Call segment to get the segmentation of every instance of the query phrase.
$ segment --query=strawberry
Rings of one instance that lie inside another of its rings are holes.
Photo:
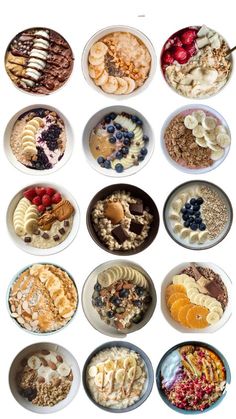
[[[46,194],[50,196],[51,196],[56,193],[56,190],[50,187],[46,187],[48,188],[45,188]]]
[[[36,194],[41,197],[46,193],[46,191],[44,187],[35,187]]]
[[[52,197],[51,203],[52,202],[54,204],[55,204],[59,203],[62,199],[61,194],[58,192],[56,192]]]
[[[39,206],[41,203],[41,197],[39,196],[35,196],[32,201],[32,202],[34,205]]]
[[[188,60],[188,55],[184,48],[180,47],[174,47],[173,52],[173,56],[176,61],[181,64],[185,64]]]
[[[182,42],[183,45],[189,45],[193,43],[195,41],[196,37],[196,31],[192,29],[189,29],[185,31],[181,34],[180,38]]]
[[[43,213],[46,209],[43,205],[39,205],[38,207],[38,211],[41,213]]]
[[[168,50],[164,52],[162,57],[163,63],[168,65],[173,63],[174,61],[174,59],[170,52]]]
[[[193,44],[187,45],[185,46],[185,50],[186,50],[189,56],[190,57],[194,56],[197,52],[197,50],[195,44],[196,43],[191,43]]]
[[[28,199],[28,200],[32,202],[33,198],[37,195],[36,194],[35,188],[31,188],[29,189],[28,189],[23,193],[24,197]]]
[[[42,196],[42,204],[46,207],[50,206],[51,204],[51,197],[47,194],[46,194]]]

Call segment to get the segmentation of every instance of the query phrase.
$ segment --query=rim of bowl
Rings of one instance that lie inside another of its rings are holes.
[[[48,27],[38,26],[34,26],[24,29],[20,30],[11,40],[7,45],[6,49],[5,50],[3,61],[4,69],[9,79],[18,91],[20,91],[32,96],[42,97],[46,97],[58,91],[63,87],[66,85],[72,74],[74,67],[75,56],[70,44],[66,39],[65,37],[61,35],[58,31]],[[71,71],[68,77],[64,83],[58,88],[54,90],[49,93],[44,94],[33,92],[27,91],[17,86],[10,77],[6,69],[6,56],[10,45],[15,38],[23,32],[33,29],[44,29],[52,31],[57,33],[68,45],[72,53],[72,66]]]
[[[206,267],[210,264],[210,269],[214,270],[213,267],[226,277],[228,282],[229,282],[226,287],[225,281],[221,278],[227,290],[228,296],[228,302],[225,310],[221,319],[217,323],[217,324],[212,327],[217,326],[215,330],[209,330],[212,326],[209,326],[203,329],[189,329],[185,328],[180,324],[173,320],[168,312],[168,308],[165,305],[164,295],[165,289],[168,285],[168,280],[170,273],[176,270],[189,266],[191,262],[183,262],[183,263],[176,265],[167,273],[162,281],[161,286],[160,297],[162,314],[165,319],[171,327],[181,333],[214,333],[221,329],[229,320],[232,314],[232,282],[230,278],[226,272],[222,268],[215,264],[210,262],[192,262],[194,263],[200,265],[206,265]],[[220,326],[217,325],[224,316],[225,320]],[[227,316],[225,317],[226,311],[227,309]]]
[[[151,158],[153,154],[155,146],[155,141],[154,132],[149,122],[144,115],[132,107],[119,105],[115,105],[113,106],[109,106],[101,109],[92,115],[87,122],[84,128],[82,136],[83,148],[84,153],[87,161],[91,167],[99,173],[108,177],[121,178],[131,176],[135,174],[141,170],[147,165]],[[122,112],[121,108],[128,113],[132,113],[136,115],[142,119],[147,129],[150,133],[149,137],[149,141],[147,144],[148,153],[144,160],[137,166],[135,166],[136,170],[129,172],[130,169],[135,168],[133,166],[125,170],[121,173],[116,173],[114,169],[109,170],[101,168],[93,156],[89,148],[89,138],[91,134],[87,132],[89,126],[96,117],[101,113],[105,115],[113,110],[113,111]],[[88,150],[85,149],[87,142],[88,144]],[[92,162],[96,162],[96,165]]]
[[[220,358],[224,365],[226,372],[226,383],[228,386],[231,382],[231,373],[229,365],[226,359],[222,353],[212,345],[205,342],[193,340],[181,342],[168,349],[162,357],[158,364],[156,371],[155,377],[157,389],[159,394],[161,398],[167,406],[178,413],[181,413],[187,415],[191,414],[193,415],[200,414],[208,412],[217,406],[223,400],[227,393],[226,387],[219,398],[211,405],[207,408],[202,411],[198,410],[196,411],[192,410],[186,411],[188,410],[181,409],[175,406],[170,402],[168,400],[161,388],[160,373],[161,375],[161,367],[163,362],[170,353],[179,348],[186,345],[200,346],[212,350]]]
[[[117,100],[121,100],[133,97],[145,90],[149,85],[153,78],[155,74],[157,66],[157,59],[154,46],[149,38],[143,32],[136,28],[128,25],[113,25],[102,28],[92,35],[86,43],[83,49],[81,61],[82,72],[85,79],[89,86],[93,87],[95,91],[99,92],[106,96]],[[88,67],[87,63],[90,44],[93,45],[92,41],[97,42],[95,39],[96,37],[98,41],[103,36],[105,31],[108,35],[109,34],[117,31],[124,32],[128,32],[132,34],[141,40],[144,44],[148,50],[151,56],[151,65],[148,77],[143,84],[143,85],[137,88],[132,92],[130,94],[116,95],[112,93],[107,93],[103,91],[100,87],[95,85],[88,73]]]
[[[140,253],[148,248],[154,241],[158,233],[160,224],[160,217],[158,209],[154,201],[149,194],[140,188],[134,185],[123,183],[116,184],[112,184],[105,187],[98,191],[91,199],[87,208],[86,215],[86,223],[89,234],[93,241],[102,249],[111,254],[121,256],[119,257],[127,256],[131,256]],[[153,236],[150,240],[146,239],[140,246],[135,249],[130,249],[126,251],[112,251],[101,242],[98,237],[94,230],[91,218],[91,210],[95,202],[101,199],[106,199],[107,196],[120,189],[123,189],[128,191],[130,187],[135,189],[138,193],[140,192],[152,202],[155,214],[152,219],[156,222],[155,232],[154,230]],[[98,196],[101,193],[105,194],[107,192],[105,198],[98,198]],[[116,188],[110,192],[110,188]],[[139,250],[142,245],[143,245],[143,249]]]
[[[113,340],[115,341],[109,341],[100,345],[90,353],[85,362],[82,373],[82,378],[83,386],[87,396],[96,406],[105,411],[112,413],[123,413],[128,412],[134,410],[143,404],[148,398],[151,394],[154,382],[154,372],[152,364],[149,358],[145,352],[140,348],[132,343],[125,341]],[[138,401],[131,405],[125,408],[117,409],[106,407],[101,405],[94,400],[89,390],[87,385],[86,374],[87,368],[92,358],[97,354],[103,350],[108,349],[114,347],[121,347],[129,349],[134,351],[139,354],[143,361],[144,361],[147,373],[147,383],[145,391]]]
[[[50,332],[35,332],[28,330],[19,324],[16,319],[11,316],[10,304],[9,303],[10,291],[12,286],[16,281],[20,274],[37,263],[33,263],[28,265],[18,271],[12,278],[8,285],[7,289],[6,298],[6,302],[7,310],[14,323],[22,330],[25,331],[30,334],[36,336],[48,336],[53,335],[59,332],[68,326],[73,321],[77,314],[80,302],[78,289],[75,281],[71,274],[65,269],[63,268],[59,265],[55,263],[45,262],[40,262],[40,261],[36,264],[46,265],[52,265],[58,268],[67,273],[74,285],[76,290],[77,298],[77,302],[75,310],[72,316],[68,322],[63,326],[58,329],[54,330]]]
[[[231,228],[233,220],[233,209],[232,204],[227,194],[217,185],[209,181],[196,179],[197,180],[193,180],[185,182],[184,182],[173,189],[168,195],[165,202],[163,209],[163,219],[165,228],[169,236],[179,245],[189,250],[197,250],[197,251],[210,249],[211,248],[217,245],[225,239],[225,238],[228,234]],[[214,188],[219,191],[223,196],[227,203],[229,208],[229,217],[230,219],[228,223],[228,226],[225,232],[219,240],[214,243],[208,245],[204,247],[194,248],[194,249],[189,246],[183,242],[183,243],[177,240],[172,234],[169,230],[166,220],[166,209],[170,199],[178,190],[181,187],[186,186],[191,184],[193,183],[202,183],[210,186]]]
[[[23,108],[19,111],[14,114],[8,122],[5,128],[3,137],[4,151],[9,163],[19,171],[28,175],[38,176],[42,176],[49,175],[56,172],[62,168],[70,159],[73,151],[74,145],[74,135],[72,127],[67,117],[63,113],[53,106],[44,104],[35,105],[27,106]],[[51,169],[37,170],[32,169],[27,167],[18,161],[16,157],[12,151],[10,144],[10,138],[13,128],[19,117],[26,112],[33,110],[39,108],[43,108],[51,111],[55,111],[62,120],[63,120],[66,134],[66,146],[64,154],[62,158]],[[9,159],[9,153],[11,157]]]
[[[16,246],[23,251],[30,254],[37,256],[49,256],[60,252],[68,247],[73,242],[77,235],[79,230],[80,224],[80,210],[77,201],[71,193],[64,187],[52,182],[36,182],[20,189],[12,198],[7,208],[6,215],[5,219],[6,219],[7,230],[10,237]],[[53,246],[49,248],[39,248],[31,246],[27,246],[23,247],[21,243],[16,240],[15,239],[16,234],[10,231],[9,224],[9,212],[10,214],[12,204],[17,195],[21,193],[25,190],[29,188],[36,187],[36,186],[47,187],[52,187],[59,191],[67,197],[68,196],[72,199],[75,210],[75,215],[73,219],[73,224],[70,232],[64,241],[62,241],[59,245]]]
[[[161,147],[167,161],[176,169],[184,173],[190,174],[197,174],[201,175],[212,171],[216,169],[222,164],[227,157],[229,153],[231,146],[232,136],[227,122],[223,116],[217,111],[209,106],[205,105],[198,103],[200,104],[191,104],[182,106],[176,109],[171,113],[167,117],[164,122],[161,129]],[[217,161],[214,162],[213,165],[206,168],[195,169],[191,169],[187,167],[181,165],[172,159],[166,147],[164,139],[164,135],[166,130],[168,126],[174,118],[183,112],[191,109],[204,110],[210,113],[214,116],[218,118],[226,128],[230,136],[230,142],[229,146],[224,149],[225,151],[223,157]]]
[[[207,96],[197,97],[189,97],[185,96],[172,87],[168,82],[165,77],[165,75],[162,69],[162,65],[161,61],[162,55],[164,51],[164,46],[169,38],[176,34],[178,32],[185,29],[192,28],[198,28],[200,29],[204,24],[202,25],[190,25],[186,27],[180,29],[176,31],[171,35],[170,35],[164,43],[161,49],[161,51],[159,61],[160,70],[163,78],[165,82],[169,87],[172,91],[176,92],[179,96],[189,100],[194,100],[198,101],[203,99],[204,100],[210,99],[211,98],[215,96],[222,91],[228,85],[229,81],[231,81],[234,68],[234,61],[233,54],[231,54],[231,70],[228,78],[227,81],[221,89],[211,95]],[[229,47],[229,44],[225,37],[222,36],[221,33],[214,29],[205,25],[206,26],[211,30],[213,30],[223,38]]]
[[[110,260],[106,262],[100,264],[93,269],[86,278],[82,288],[81,298],[82,308],[85,316],[91,326],[97,331],[103,335],[108,336],[114,338],[122,338],[120,339],[126,338],[129,334],[137,332],[147,325],[153,316],[156,308],[157,302],[157,296],[156,292],[155,285],[151,277],[142,267],[142,266],[130,260],[126,261],[125,259],[116,259],[114,260]],[[102,331],[97,327],[93,323],[90,319],[85,308],[84,299],[85,301],[85,289],[86,285],[91,278],[92,275],[96,273],[96,271],[103,267],[106,269],[106,266],[112,264],[116,265],[122,262],[122,263],[128,264],[127,263],[133,266],[137,267],[138,270],[145,272],[147,281],[152,285],[152,289],[153,307],[150,311],[150,315],[146,323],[145,321],[145,316],[142,323],[141,321],[142,326],[135,330],[128,330],[127,328],[125,333],[120,332],[113,327],[112,326],[112,331],[114,328],[114,332],[107,333]]]

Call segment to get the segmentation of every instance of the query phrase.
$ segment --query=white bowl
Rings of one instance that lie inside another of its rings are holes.
[[[80,219],[79,208],[77,203],[74,197],[64,188],[53,183],[38,182],[40,183],[29,185],[25,188],[21,189],[12,199],[8,207],[6,216],[6,220],[9,234],[16,245],[24,251],[33,255],[38,256],[45,256],[54,254],[59,252],[66,248],[74,239],[78,231],[79,227]],[[48,187],[54,188],[58,191],[67,199],[71,202],[75,210],[73,221],[73,225],[71,230],[69,234],[64,241],[57,245],[53,247],[45,249],[38,248],[31,246],[23,241],[20,237],[18,237],[14,230],[12,220],[14,211],[23,193],[26,189],[37,186]]]
[[[156,68],[156,56],[154,48],[150,40],[142,32],[135,28],[129,26],[121,25],[113,25],[100,30],[93,35],[89,40],[85,46],[83,51],[82,58],[82,70],[87,83],[97,91],[111,98],[115,98],[116,100],[125,99],[132,97],[139,93],[148,87],[154,75]],[[148,78],[147,79],[142,86],[136,89],[129,94],[125,95],[126,94],[120,95],[110,94],[103,91],[100,87],[95,85],[88,72],[88,57],[90,49],[94,43],[98,41],[106,35],[115,32],[120,32],[129,32],[135,36],[140,39],[147,48],[151,56],[151,66]]]
[[[52,106],[39,104],[25,107],[19,111],[11,118],[6,127],[4,134],[4,147],[5,153],[9,161],[12,165],[23,173],[37,176],[48,175],[55,172],[61,168],[68,161],[71,156],[73,148],[74,142],[72,129],[70,124],[68,120],[62,113]],[[19,162],[13,153],[10,144],[10,138],[13,127],[19,116],[26,112],[37,108],[45,108],[51,111],[55,111],[60,117],[64,122],[65,126],[66,138],[67,141],[64,155],[58,163],[51,169],[39,170],[32,169],[25,166]]]
[[[68,350],[61,346],[54,343],[40,342],[41,343],[36,343],[26,347],[17,354],[12,363],[10,368],[9,375],[9,383],[10,389],[14,398],[21,406],[34,413],[38,413],[42,414],[47,413],[54,413],[59,411],[65,407],[73,400],[76,395],[78,391],[81,379],[80,369],[76,360],[72,354]],[[71,367],[73,374],[73,379],[71,388],[66,398],[53,406],[37,406],[32,403],[25,398],[21,396],[18,390],[15,376],[18,369],[19,369],[21,360],[25,357],[40,349],[46,349],[50,350],[55,351],[61,355]]]
[[[161,309],[164,316],[168,323],[173,327],[180,332],[185,333],[209,333],[214,332],[220,329],[229,319],[231,315],[232,287],[232,284],[230,279],[226,273],[221,268],[214,264],[209,262],[196,262],[196,264],[203,267],[212,269],[215,273],[219,274],[227,289],[228,295],[228,303],[225,310],[223,315],[219,321],[215,324],[203,329],[189,329],[184,327],[179,323],[172,318],[170,312],[167,307],[166,303],[165,294],[166,287],[172,283],[173,276],[178,274],[184,269],[188,267],[191,263],[183,263],[176,266],[167,274],[162,283],[161,288]]]
[[[179,164],[171,158],[166,147],[164,137],[165,132],[172,119],[183,112],[190,110],[194,111],[195,110],[202,110],[209,113],[213,116],[219,120],[220,124],[224,126],[231,137],[229,127],[226,121],[221,114],[214,109],[208,106],[204,105],[193,104],[189,104],[181,107],[172,112],[165,121],[162,128],[161,133],[161,146],[165,156],[171,165],[177,169],[185,173],[192,174],[201,174],[209,172],[213,170],[219,166],[226,158],[228,154],[230,149],[230,145],[223,150],[225,150],[224,154],[222,158],[216,161],[210,166],[205,168],[195,169],[191,169],[183,166]]]
[[[111,177],[118,177],[116,178],[124,177],[135,174],[140,170],[147,164],[151,157],[153,152],[155,143],[154,138],[153,131],[149,123],[143,115],[137,111],[130,107],[117,105],[118,106],[111,106],[100,110],[91,117],[88,121],[84,129],[82,138],[83,144],[83,148],[87,159],[91,167],[98,172],[104,175]],[[144,161],[140,162],[138,166],[133,166],[125,170],[121,173],[117,173],[114,169],[106,169],[101,167],[93,156],[90,150],[89,143],[90,134],[93,129],[105,116],[112,112],[118,113],[124,112],[138,116],[143,122],[143,130],[144,134],[148,135],[149,140],[146,146],[148,150],[148,154],[146,155]]]
[[[145,270],[139,265],[130,261],[119,259],[103,263],[95,268],[90,274],[86,280],[83,287],[82,294],[82,305],[84,313],[87,319],[94,328],[100,332],[111,337],[118,338],[122,338],[127,336],[127,334],[134,332],[141,329],[143,327],[148,323],[152,316],[156,306],[156,293],[155,288],[153,282],[151,278]],[[113,266],[114,265],[119,265],[132,267],[136,269],[144,275],[148,281],[150,289],[150,293],[152,297],[152,301],[142,321],[135,325],[135,324],[129,329],[124,329],[122,332],[109,325],[104,322],[100,317],[97,311],[92,304],[92,295],[94,290],[94,286],[97,281],[97,277],[99,273]]]

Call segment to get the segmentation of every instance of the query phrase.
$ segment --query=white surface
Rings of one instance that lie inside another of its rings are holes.
[[[217,30],[229,41],[231,48],[236,44],[234,2],[227,0],[223,3],[201,0],[192,4],[186,1],[152,2],[137,0],[131,3],[126,0],[91,2],[60,2],[53,0],[33,5],[31,1],[5,2],[0,18],[1,29],[0,50],[1,61],[0,70],[1,113],[0,126],[2,141],[5,127],[12,116],[23,107],[40,102],[56,107],[69,118],[75,135],[75,144],[72,158],[63,168],[47,177],[47,182],[60,183],[75,196],[81,210],[81,223],[78,235],[72,244],[62,252],[43,259],[63,265],[74,276],[80,294],[85,279],[98,264],[116,258],[99,248],[92,240],[87,232],[85,220],[87,205],[97,191],[111,183],[118,183],[119,179],[110,179],[95,172],[87,162],[82,149],[82,131],[89,117],[100,109],[118,103],[114,99],[100,95],[86,83],[81,70],[81,56],[85,43],[98,29],[115,24],[131,25],[143,31],[153,42],[158,58],[163,44],[169,35],[179,29],[188,25],[204,23]],[[22,29],[36,25],[52,27],[59,31],[70,43],[75,55],[75,66],[70,80],[62,89],[50,96],[40,99],[17,90],[7,76],[2,65],[6,46],[13,36]],[[11,394],[8,384],[8,371],[13,358],[24,346],[44,340],[40,337],[34,337],[15,327],[8,314],[5,303],[8,284],[15,273],[24,266],[39,261],[38,257],[29,255],[16,247],[8,235],[5,223],[6,210],[12,196],[23,187],[35,182],[35,177],[18,172],[6,159],[2,145],[0,156],[1,184],[0,227],[2,243],[0,293],[1,342],[0,375],[1,412],[8,418],[28,419],[36,416],[20,407]],[[196,179],[201,176],[184,174],[170,165],[163,154],[160,145],[160,133],[163,122],[172,111],[179,107],[193,102],[178,95],[164,82],[158,65],[155,77],[147,89],[135,97],[125,99],[124,104],[138,110],[145,115],[153,128],[156,141],[155,153],[145,168],[127,180],[145,190],[155,200],[161,215],[164,202],[170,191],[179,184],[191,179]],[[166,274],[175,266],[183,262],[199,259],[199,253],[179,246],[168,236],[161,221],[160,229],[155,241],[143,252],[127,259],[139,262],[155,281],[157,295],[160,296],[161,283]],[[236,205],[235,184],[236,126],[235,109],[236,75],[234,71],[230,82],[219,94],[202,102],[220,111],[228,122],[232,136],[232,147],[224,163],[215,170],[200,177],[219,185]],[[162,355],[176,343],[186,340],[186,335],[174,330],[166,321],[161,313],[159,297],[154,315],[148,324],[141,330],[131,335],[127,339],[143,349],[150,358],[155,370]],[[67,327],[49,340],[63,345],[75,356],[81,369],[88,355],[94,348],[111,339],[95,331],[85,318],[80,303],[76,319]],[[216,263],[235,281],[235,223],[225,240],[213,248],[201,252],[201,260]],[[206,341],[217,347],[226,357],[230,365],[233,378],[235,374],[235,348],[232,343],[236,327],[234,314],[223,328],[213,334],[189,334],[188,338]],[[104,412],[91,403],[81,386],[78,394],[69,406],[51,417],[59,418],[91,417],[112,419],[114,415]],[[130,419],[157,418],[167,419],[182,418],[179,414],[172,411],[162,401],[154,384],[151,396],[141,407],[124,416]],[[234,379],[225,399],[217,408],[203,416],[210,419],[231,418],[234,407],[236,387]],[[232,299],[236,298],[234,288]],[[137,17],[143,14],[147,17]]]

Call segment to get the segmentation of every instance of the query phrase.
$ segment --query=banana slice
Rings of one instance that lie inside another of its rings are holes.
[[[127,370],[133,367],[136,367],[136,360],[133,356],[129,356],[125,358],[124,361],[124,368]]]
[[[209,311],[213,312],[217,312],[221,318],[224,312],[221,306],[215,305],[216,306],[211,306],[211,310]]]
[[[182,205],[184,205],[189,199],[189,193],[185,192],[183,192],[181,193],[176,197],[182,201]]]
[[[216,137],[218,134],[222,134],[223,132],[223,134],[227,133],[227,132],[226,128],[222,125],[218,125],[217,127],[216,125],[215,132]]]
[[[181,218],[178,212],[174,210],[172,211],[171,211],[169,216],[170,220],[176,221],[180,221],[180,217]]]
[[[191,298],[191,302],[198,305],[203,305],[203,303],[205,300],[205,298],[206,296],[200,293],[193,293]]]
[[[197,127],[198,123],[198,120],[192,115],[187,115],[184,119],[184,124],[186,128],[192,130],[196,127]]]
[[[180,238],[182,239],[186,239],[190,234],[190,229],[186,228],[183,228],[180,232]]]
[[[187,295],[191,302],[194,303],[194,299],[196,295],[198,295],[199,292],[197,288],[189,288],[187,291]]]
[[[198,144],[200,147],[207,148],[208,146],[206,139],[204,137],[200,138],[197,138],[197,136],[195,141],[197,145]]]
[[[90,77],[93,79],[95,79],[99,78],[102,74],[104,70],[104,63],[103,63],[99,65],[95,65],[89,64],[89,65],[88,69]]]
[[[212,325],[216,324],[220,319],[220,317],[218,313],[216,312],[211,312],[207,315],[206,319],[209,324]]]
[[[173,227],[173,232],[177,234],[178,234],[182,231],[183,227],[183,225],[181,223],[177,222],[176,222]]]
[[[136,367],[135,380],[139,379],[142,375],[142,368],[139,366]]]
[[[192,116],[194,116],[198,122],[199,123],[203,123],[201,122],[205,119],[206,115],[204,111],[202,110],[197,110],[199,111],[194,111],[192,114]]]
[[[88,371],[88,373],[89,377],[93,378],[97,375],[98,371],[97,367],[94,365],[95,366],[91,366]]]
[[[115,92],[118,88],[118,82],[116,78],[117,77],[112,76],[108,76],[108,78],[106,82],[101,86],[103,91],[107,93],[115,93]]]
[[[26,221],[24,226],[26,233],[31,234],[33,234],[36,230],[37,232],[38,225],[37,220],[33,219],[35,218],[31,218]]]
[[[198,234],[198,239],[200,244],[201,244],[205,243],[208,239],[209,238],[209,234],[207,230],[203,231],[200,231]]]
[[[207,141],[207,144],[210,148],[210,145],[215,145],[216,143],[216,138],[215,133],[210,131],[211,132],[206,132],[204,135],[205,140]]]
[[[90,49],[90,54],[94,57],[98,59],[98,58],[103,57],[107,53],[108,49],[107,45],[104,43],[100,41],[97,41]]]
[[[101,86],[105,84],[106,83],[107,83],[109,75],[107,71],[105,69],[102,74],[96,79],[94,79],[94,81],[97,86]]]
[[[30,368],[34,370],[38,370],[41,365],[41,361],[39,357],[34,355],[33,355],[28,359],[27,363],[29,367]]]
[[[106,272],[101,272],[98,276],[97,280],[98,282],[101,286],[101,287],[106,288],[110,286],[112,284],[111,275],[109,275],[109,272],[108,272],[104,271]]]
[[[129,381],[133,381],[135,378],[136,371],[136,367],[131,367],[128,371],[128,372],[127,376]]]
[[[127,94],[128,94],[135,90],[136,86],[136,82],[130,77],[123,77],[123,79],[127,82],[128,86],[126,93]]]
[[[50,381],[50,377],[52,373],[52,370],[48,367],[44,367],[46,366],[41,365],[37,371],[38,376],[43,377],[47,383],[48,382]]]
[[[125,376],[125,369],[123,368],[119,369],[118,369],[115,374],[115,378],[116,382],[120,384],[123,383]]]
[[[220,159],[224,156],[224,149],[220,148],[222,147],[217,147],[217,149],[211,152],[211,159],[215,161],[219,160]]]
[[[66,363],[64,362],[59,364],[57,370],[59,375],[63,377],[67,377],[70,373],[71,369],[69,365]]]
[[[129,131],[134,131],[136,129],[137,125],[130,119],[126,117],[121,115],[117,115],[117,116],[114,121],[117,123],[119,123],[121,126]]]
[[[204,128],[208,131],[211,131],[215,129],[217,124],[217,120],[214,117],[206,116],[204,120],[203,118],[202,124],[203,128]]]
[[[128,85],[127,81],[120,77],[116,77],[118,83],[118,87],[114,93],[118,95],[121,94],[126,94],[128,89]]]
[[[198,125],[193,129],[192,133],[195,137],[200,138],[204,136],[205,132],[205,130],[202,125]]]
[[[173,284],[176,285],[178,285],[185,284],[183,283],[191,278],[189,275],[183,274],[177,274],[179,275],[174,275],[172,279]]]
[[[115,362],[112,360],[107,360],[104,364],[104,369],[106,372],[113,371],[114,371],[115,367]]]
[[[37,130],[38,130],[40,126],[40,124],[36,118],[33,118],[33,119],[29,121],[28,125],[34,126],[33,127]]]
[[[210,304],[213,304],[211,303],[218,301],[214,298],[209,296],[208,295],[205,301],[204,306],[207,308],[209,308]]]
[[[189,242],[193,244],[194,243],[198,242],[199,236],[198,232],[194,231],[190,233],[189,238]]]
[[[182,201],[181,199],[177,199],[173,201],[171,207],[172,205],[172,207],[175,211],[180,212],[182,205]]]
[[[216,138],[217,144],[219,144],[220,147],[225,148],[230,144],[231,140],[229,135],[224,133],[219,133],[221,134],[218,134]]]
[[[104,56],[102,56],[98,58],[95,57],[90,54],[89,57],[88,61],[89,61],[90,64],[97,66],[102,64],[103,62],[104,64]]]
[[[95,385],[100,388],[104,387],[103,386],[103,374],[104,373],[100,372],[95,376],[94,381]]]

